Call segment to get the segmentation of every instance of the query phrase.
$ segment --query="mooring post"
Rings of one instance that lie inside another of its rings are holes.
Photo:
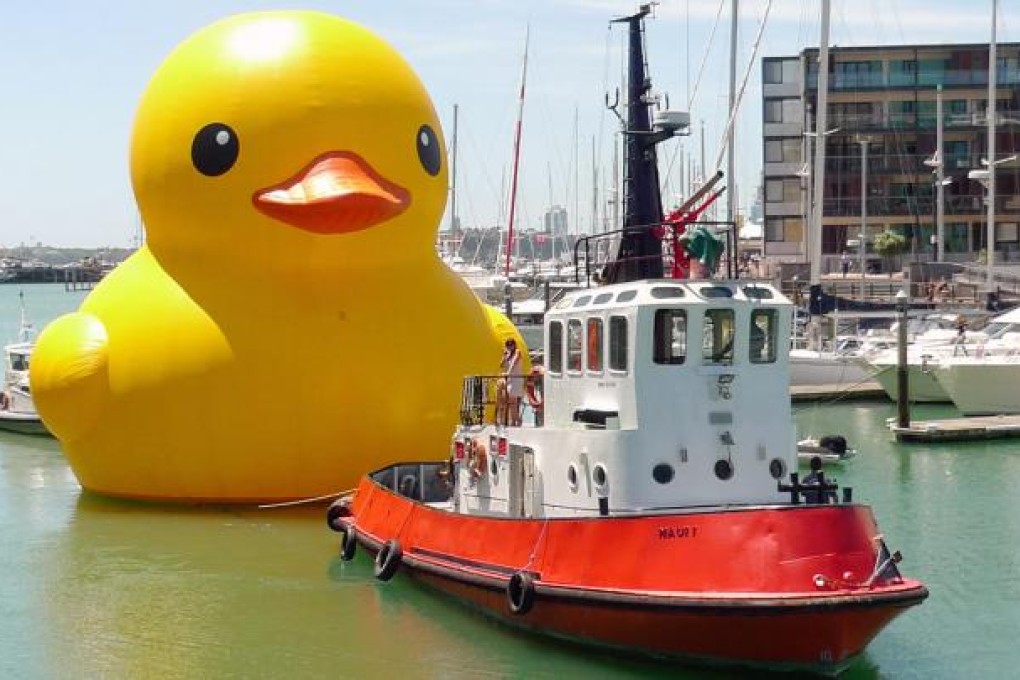
[[[897,343],[898,347],[897,370],[897,409],[898,415],[897,422],[898,428],[910,428],[909,401],[909,384],[907,360],[907,323],[908,295],[902,288],[895,296],[899,322]]]

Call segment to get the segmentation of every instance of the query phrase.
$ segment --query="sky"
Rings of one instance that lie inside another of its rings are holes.
[[[163,58],[185,37],[220,18],[245,11],[296,8],[324,10],[364,24],[394,45],[416,70],[431,95],[450,142],[454,104],[458,106],[457,210],[463,227],[504,225],[526,32],[530,29],[516,228],[538,228],[549,204],[563,205],[571,216],[571,229],[591,230],[594,175],[603,190],[609,182],[616,119],[606,108],[606,95],[619,88],[624,31],[609,28],[608,19],[635,11],[637,0],[335,0],[331,1],[185,0],[155,3],[126,0],[37,0],[5,6],[0,26],[0,247],[42,244],[60,247],[126,247],[137,242],[141,221],[129,183],[128,148],[134,114],[144,88]],[[702,128],[707,170],[716,168],[727,118],[731,0],[662,0],[646,27],[653,87],[673,109],[690,110],[694,135],[659,147],[667,178],[665,205],[675,204],[686,187],[679,170],[701,161]],[[768,0],[739,1],[737,83],[748,80],[736,123],[736,198],[741,211],[749,205],[762,175],[760,57],[791,55],[818,45],[820,0],[773,0],[755,62],[747,69]],[[890,44],[988,42],[992,0],[833,0],[830,44],[842,46]],[[1000,0],[998,40],[1020,41],[1020,0]]]

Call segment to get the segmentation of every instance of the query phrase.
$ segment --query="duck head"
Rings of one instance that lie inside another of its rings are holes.
[[[147,231],[147,247],[167,265],[180,268],[198,265],[204,254],[264,267],[336,268],[388,261],[434,258],[434,238],[445,204],[447,188],[445,149],[439,122],[429,96],[410,66],[385,42],[358,24],[318,12],[292,11],[243,14],[220,21],[187,38],[161,65],[142,98],[131,141],[131,180]]]

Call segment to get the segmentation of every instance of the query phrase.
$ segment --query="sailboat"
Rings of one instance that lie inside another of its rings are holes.
[[[604,283],[568,293],[545,315],[546,372],[525,377],[467,376],[462,383],[460,421],[452,431],[450,448],[422,460],[398,462],[365,475],[356,490],[330,505],[326,522],[341,535],[341,559],[350,560],[361,548],[374,556],[374,573],[381,582],[402,574],[457,599],[505,623],[537,634],[663,659],[835,673],[849,666],[887,623],[928,596],[924,584],[900,575],[900,554],[889,550],[869,508],[819,472],[800,480],[789,398],[787,357],[793,305],[771,284],[728,278],[690,278],[690,270],[678,265],[671,223],[664,222],[656,183],[655,146],[677,132],[650,121],[642,39],[647,7],[619,20],[629,31],[626,220]],[[507,403],[492,399],[501,380],[517,380],[523,418],[506,418]],[[706,247],[702,273],[713,273],[721,253]]]
[[[30,393],[29,376],[30,359],[34,348],[35,329],[27,316],[24,301],[24,292],[19,293],[21,313],[19,330],[16,340],[3,346],[3,382],[0,386],[0,429],[26,434],[49,434],[37,413]]]

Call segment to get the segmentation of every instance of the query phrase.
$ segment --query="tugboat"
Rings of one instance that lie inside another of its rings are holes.
[[[384,582],[399,573],[424,582],[510,624],[541,634],[655,657],[831,673],[846,669],[890,620],[927,597],[926,586],[899,574],[900,553],[889,551],[868,506],[854,502],[851,488],[840,489],[819,470],[803,481],[797,475],[797,445],[790,407],[788,353],[793,306],[773,285],[749,280],[705,278],[716,267],[711,246],[689,247],[711,229],[689,220],[703,209],[689,206],[663,220],[655,170],[654,145],[673,134],[651,127],[641,40],[646,6],[623,20],[630,28],[626,223],[616,235],[615,259],[601,272],[605,285],[569,292],[544,316],[545,372],[525,377],[469,376],[463,382],[460,422],[453,433],[448,461],[400,462],[364,476],[355,492],[330,505],[326,522],[341,535],[341,559],[352,560],[359,546],[375,555],[375,575]],[[523,418],[503,400],[506,380],[522,380]],[[704,254],[700,273],[684,256]]]

